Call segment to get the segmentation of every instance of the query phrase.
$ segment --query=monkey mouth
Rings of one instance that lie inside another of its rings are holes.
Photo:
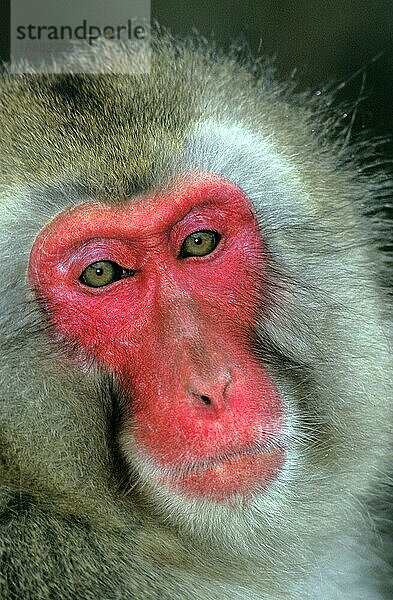
[[[198,461],[193,461],[187,464],[165,470],[163,481],[175,488],[183,494],[192,497],[202,497],[218,502],[222,502],[235,496],[244,498],[248,498],[263,491],[277,476],[281,469],[284,462],[285,450],[284,445],[278,442],[273,442],[262,445],[256,445],[224,453]]]
[[[255,457],[284,451],[284,444],[277,441],[272,441],[264,444],[253,445],[235,450],[226,451],[214,456],[208,457],[205,459],[188,463],[168,469],[168,474],[182,474],[195,473],[209,469],[217,465],[219,465],[228,461],[234,461],[246,457]]]

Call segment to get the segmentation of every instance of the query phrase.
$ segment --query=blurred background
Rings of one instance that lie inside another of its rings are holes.
[[[222,0],[206,2],[202,0],[152,0],[152,17],[177,34],[186,35],[194,28],[207,37],[213,36],[224,47],[233,40],[246,39],[253,53],[261,52],[276,57],[277,71],[284,77],[291,74],[296,68],[300,90],[308,87],[318,89],[319,84],[334,81],[338,83],[347,82],[340,92],[338,101],[355,103],[360,93],[364,96],[356,116],[355,131],[360,128],[370,129],[377,135],[390,136],[393,132],[393,0],[232,0]],[[6,60],[9,53],[9,1],[0,0],[0,60]],[[387,157],[393,158],[393,142],[389,141],[383,150]],[[362,86],[364,71],[366,75],[364,92]]]

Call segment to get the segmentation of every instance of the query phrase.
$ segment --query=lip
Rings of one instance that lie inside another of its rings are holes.
[[[217,465],[236,460],[245,457],[274,454],[278,452],[284,452],[285,449],[284,444],[278,441],[274,441],[261,445],[257,444],[234,450],[225,451],[217,455],[198,461],[193,461],[189,463],[177,466],[169,467],[164,467],[162,470],[168,475],[178,475],[198,472],[207,470]]]
[[[276,442],[261,446],[252,446],[220,454],[203,460],[164,470],[162,481],[182,494],[191,498],[204,498],[219,503],[234,498],[248,500],[253,496],[263,492],[271,482],[275,480],[283,465],[285,457],[285,450],[283,445]]]

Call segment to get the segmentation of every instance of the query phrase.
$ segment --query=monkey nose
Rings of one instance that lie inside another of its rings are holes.
[[[232,379],[229,372],[223,377],[218,378],[214,381],[203,385],[193,385],[188,391],[194,405],[209,407],[218,410],[226,408],[227,404],[229,387]]]

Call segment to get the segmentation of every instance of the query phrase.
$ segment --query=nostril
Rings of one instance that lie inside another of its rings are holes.
[[[196,400],[198,405],[200,406],[202,404],[206,406],[212,406],[213,402],[212,398],[206,395],[197,393],[198,392],[191,392],[191,394],[195,399]]]
[[[212,403],[211,399],[207,396],[205,395],[201,395],[200,397],[204,404],[207,405],[211,405]]]

